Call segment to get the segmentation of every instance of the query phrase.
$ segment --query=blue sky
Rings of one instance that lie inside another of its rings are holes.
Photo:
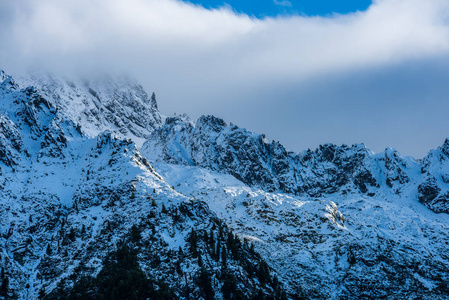
[[[215,8],[227,5],[231,6],[236,12],[251,15],[260,18],[267,16],[289,15],[300,14],[311,16],[326,16],[334,13],[345,14],[357,11],[363,11],[367,9],[372,2],[369,0],[347,0],[343,1],[333,0],[264,0],[252,1],[230,0],[225,1],[219,0],[211,0],[207,1],[201,0],[192,0],[187,2],[201,5],[206,8]]]
[[[440,146],[449,135],[449,50],[449,0],[376,0],[370,6],[364,1],[308,1],[289,0],[292,6],[278,5],[271,1],[227,1],[230,6],[222,6],[223,2],[203,2],[203,6],[179,0],[128,0],[90,1],[21,0],[0,2],[0,68],[11,74],[33,69],[70,73],[109,72],[127,72],[137,77],[147,91],[156,93],[162,114],[187,113],[195,120],[202,114],[213,114],[233,123],[259,133],[266,133],[268,139],[278,140],[295,153],[325,143],[345,144],[364,143],[375,152],[381,152],[387,147],[397,148],[402,154],[422,158],[432,149]]]

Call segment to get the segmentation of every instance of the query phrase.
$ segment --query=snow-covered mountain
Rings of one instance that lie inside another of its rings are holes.
[[[136,80],[129,76],[116,76],[108,75],[98,76],[88,79],[76,76],[68,78],[50,73],[33,73],[17,77],[17,82],[23,87],[32,86],[38,89],[41,96],[58,108],[60,114],[78,124],[83,132],[93,138],[103,131],[108,130],[118,137],[131,138],[140,147],[154,129],[162,125],[163,117],[158,110],[156,99],[154,94],[150,97]]]
[[[405,156],[390,148],[379,154],[373,153],[362,144],[337,146],[328,144],[297,154],[287,150],[280,142],[268,142],[264,136],[238,127],[213,116],[204,116],[194,122],[184,115],[166,118],[160,114],[154,97],[149,97],[138,83],[125,77],[111,77],[93,80],[67,79],[61,76],[37,74],[20,77],[17,81],[0,71],[0,262],[2,286],[0,296],[16,294],[20,299],[118,299],[438,299],[449,299],[449,216],[448,212],[449,140],[420,161]]]
[[[282,287],[269,267],[250,245],[239,240],[205,203],[174,191],[140,153],[132,140],[115,138],[108,130],[93,138],[86,136],[83,129],[78,126],[59,104],[35,87],[20,87],[13,79],[2,72],[0,76],[0,150],[1,156],[0,199],[0,258],[1,280],[0,298],[38,299],[122,299],[227,298],[231,295],[241,295],[245,298],[264,294],[279,298],[283,297]]]
[[[449,140],[420,161],[400,155],[396,150],[389,148],[376,155],[362,144],[337,146],[328,144],[297,154],[287,150],[278,142],[268,142],[264,136],[226,123],[221,119],[211,116],[202,116],[194,123],[185,115],[165,119],[165,124],[154,131],[141,150],[144,156],[157,163],[157,168],[165,179],[184,193],[206,201],[214,211],[242,236],[254,241],[256,246],[286,284],[291,294],[314,299],[355,299],[366,298],[411,299],[448,299],[449,257],[445,254],[449,240],[448,214],[437,214],[447,212]]]
[[[275,191],[304,196],[317,197],[337,193],[343,195],[354,192],[371,197],[380,193],[400,194],[405,190],[412,189],[419,193],[419,200],[428,207],[436,212],[448,212],[449,202],[447,186],[449,175],[447,162],[449,158],[449,141],[436,150],[432,151],[421,161],[402,156],[394,149],[388,148],[382,153],[375,154],[362,144],[336,146],[332,144],[323,145],[313,151],[309,149],[299,154],[289,151],[279,142],[268,142],[263,134],[257,134],[233,125],[227,125],[222,119],[212,116],[202,116],[195,123],[184,115],[165,119],[164,125],[154,130],[148,140],[142,147],[141,152],[152,161],[162,161],[174,164],[197,166],[232,175],[246,184],[271,192]]]

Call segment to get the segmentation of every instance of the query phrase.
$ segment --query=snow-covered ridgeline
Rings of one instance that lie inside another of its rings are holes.
[[[388,191],[394,195],[410,188],[415,190],[420,201],[436,212],[449,212],[449,199],[445,185],[449,177],[449,168],[445,165],[449,158],[449,141],[445,141],[444,145],[433,151],[421,161],[405,156],[401,156],[395,149],[389,148],[377,155],[361,144],[339,146],[327,143],[314,150],[307,150],[298,154],[287,150],[280,142],[268,142],[264,135],[257,134],[233,125],[227,125],[223,120],[213,116],[201,116],[196,123],[185,116],[166,118],[165,124],[154,131],[141,148],[141,152],[152,161],[161,161],[178,164],[199,166],[231,175],[249,185],[269,191],[279,191],[299,195],[308,195],[313,197],[335,193],[346,194],[355,191],[363,195],[371,196]]]

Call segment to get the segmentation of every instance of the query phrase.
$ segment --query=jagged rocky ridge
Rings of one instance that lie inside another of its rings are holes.
[[[10,76],[0,72],[0,151],[1,155],[0,170],[0,253],[1,285],[0,298],[38,299],[84,298],[91,299],[118,296],[129,290],[129,280],[135,277],[122,278],[120,282],[107,281],[109,285],[95,288],[93,278],[101,273],[103,277],[120,279],[122,271],[111,273],[109,260],[125,246],[137,262],[137,274],[144,274],[148,284],[133,291],[140,300],[152,295],[174,298],[229,298],[229,294],[238,294],[245,298],[267,295],[281,299],[284,295],[274,273],[250,245],[239,240],[205,203],[180,194],[171,188],[140,153],[132,140],[115,138],[108,130],[93,138],[86,136],[84,130],[61,109],[60,103],[55,102],[35,87],[20,87]],[[83,287],[86,280],[92,284]]]
[[[115,258],[124,243],[155,290],[137,294],[137,298],[159,291],[158,297],[209,298],[212,287],[215,299],[230,298],[234,295],[282,297],[282,292],[264,260],[273,268],[287,289],[289,298],[324,299],[359,299],[374,298],[397,299],[448,299],[449,261],[446,249],[449,241],[449,217],[426,209],[419,201],[440,212],[445,212],[447,142],[421,162],[400,155],[391,148],[380,154],[373,154],[362,145],[346,146],[325,145],[316,150],[297,154],[288,152],[278,143],[269,143],[262,137],[213,117],[203,117],[195,124],[185,116],[167,118],[166,123],[147,128],[150,139],[141,150],[147,158],[159,160],[150,166],[131,141],[113,138],[120,131],[100,113],[97,119],[77,119],[86,106],[78,102],[68,114],[63,105],[72,103],[65,90],[56,90],[51,97],[42,92],[42,88],[20,87],[9,77],[1,73],[1,151],[6,155],[1,161],[0,215],[8,217],[0,219],[1,263],[11,281],[9,287],[21,298],[38,298],[40,293],[48,299],[107,298],[115,293],[102,294],[98,277],[114,278],[105,271],[113,269]],[[93,137],[100,129],[89,122],[113,130]],[[330,200],[336,203],[339,211],[326,210]],[[128,115],[117,109],[115,118],[126,120]],[[99,108],[109,97],[99,98]],[[86,88],[79,92],[91,94]],[[231,234],[228,225],[239,238]],[[58,97],[67,101],[57,102]]]
[[[150,97],[136,80],[129,76],[122,75],[118,76],[107,75],[99,76],[93,76],[89,79],[73,76],[68,78],[48,73],[38,73],[29,73],[25,76],[18,76],[18,83],[22,86],[32,86],[37,88],[41,96],[58,108],[60,114],[73,121],[87,136],[94,137],[105,130],[109,130],[118,137],[131,138],[139,147],[148,138],[152,130],[162,125],[163,117],[158,110],[156,99],[154,94]]]
[[[222,119],[212,116],[202,116],[194,123],[186,115],[167,118],[163,126],[155,130],[144,144],[141,151],[149,160],[202,167],[229,174],[249,185],[268,191],[279,191],[302,196],[306,195],[314,197],[336,193],[345,194],[352,192],[373,196],[381,190],[386,189],[394,194],[413,186],[419,194],[419,201],[436,212],[449,212],[448,191],[446,186],[449,181],[449,169],[446,165],[449,158],[449,141],[435,151],[431,151],[421,162],[409,157],[401,156],[396,150],[389,148],[378,154],[373,153],[362,144],[337,146],[332,144],[325,144],[314,150],[307,150],[298,154],[288,150],[278,142],[268,142],[263,134],[257,134],[233,125],[226,124]]]

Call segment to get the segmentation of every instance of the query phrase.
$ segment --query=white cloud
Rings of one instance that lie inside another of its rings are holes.
[[[280,76],[308,76],[319,72],[389,63],[447,52],[449,45],[447,20],[449,3],[443,0],[381,0],[374,3],[367,12],[323,18],[291,17],[268,18],[260,20],[237,14],[226,8],[211,10],[174,0],[119,0],[105,1],[95,0],[61,1],[54,0],[30,1],[22,0],[4,4],[5,14],[14,10],[12,21],[7,19],[2,24],[1,43],[7,47],[0,56],[2,63],[6,64],[14,56],[16,61],[28,63],[41,61],[58,64],[70,57],[77,60],[77,64],[92,63],[92,56],[100,63],[147,64],[149,68],[155,60],[171,69],[173,62],[194,61],[202,71],[207,71],[206,66],[213,66],[209,72],[216,73],[225,72],[230,75],[243,74],[249,78]]]
[[[175,0],[76,0],[22,0],[12,1],[0,0],[0,67],[10,72],[28,66],[67,69],[125,69],[139,77],[146,86],[162,95],[165,102],[159,105],[169,111],[207,113],[212,108],[249,101],[265,103],[271,100],[251,98],[258,90],[270,88],[274,91],[303,84],[307,80],[329,74],[379,68],[446,55],[449,49],[449,2],[445,0],[378,0],[365,12],[325,17],[296,16],[258,19],[236,13],[227,7],[213,10]]]
[[[292,7],[292,5],[290,1],[285,0],[281,1],[277,0],[273,0],[275,5],[288,7]]]
[[[140,57],[143,63],[151,56],[163,59],[169,66],[171,57],[167,53],[180,58],[204,60],[214,64],[225,61],[240,68],[245,67],[245,73],[270,70],[277,74],[305,74],[321,70],[385,63],[448,51],[449,42],[447,21],[449,2],[442,0],[381,0],[372,5],[367,12],[325,18],[289,17],[270,18],[259,20],[243,15],[237,15],[229,9],[207,10],[202,7],[171,0],[114,0],[110,1],[90,0],[69,1],[45,0],[40,1],[22,0],[3,5],[10,11],[15,11],[13,20],[5,20],[1,37],[2,44],[12,51],[1,56],[2,61],[8,60],[13,53],[21,60],[32,61],[41,57],[51,60],[59,57],[96,55],[119,61],[130,55]]]

